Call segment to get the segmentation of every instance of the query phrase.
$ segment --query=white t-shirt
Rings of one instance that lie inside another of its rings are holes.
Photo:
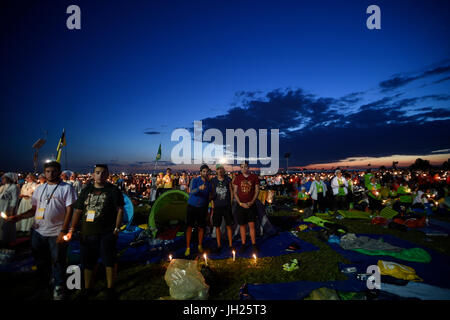
[[[58,236],[63,225],[66,212],[66,207],[74,204],[77,198],[76,193],[72,185],[62,182],[58,185],[50,185],[46,183],[38,186],[33,195],[32,200],[32,205],[37,207],[32,228],[43,236],[47,237]],[[44,214],[42,219],[38,219],[44,208]]]

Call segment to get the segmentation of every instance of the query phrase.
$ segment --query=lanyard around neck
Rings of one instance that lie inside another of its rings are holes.
[[[50,200],[53,196],[53,195],[60,184],[60,182],[58,182],[58,183],[50,195],[50,196],[49,198],[47,195],[46,204],[48,204]],[[40,196],[40,200],[39,203],[43,202],[42,201],[42,197],[46,190],[48,186],[48,184],[46,183],[43,191]]]

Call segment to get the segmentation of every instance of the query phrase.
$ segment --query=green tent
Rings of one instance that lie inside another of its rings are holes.
[[[155,202],[151,209],[148,223],[149,227],[153,229],[157,229],[163,225],[168,224],[171,220],[185,221],[186,213],[187,203],[189,196],[186,192],[178,190],[170,190],[163,193]]]

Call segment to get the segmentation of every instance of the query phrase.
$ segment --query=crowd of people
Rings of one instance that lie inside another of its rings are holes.
[[[64,296],[64,283],[68,241],[80,230],[81,259],[85,283],[82,296],[89,296],[92,285],[92,271],[100,256],[105,266],[109,296],[114,297],[114,271],[116,256],[115,243],[121,227],[124,210],[124,193],[131,197],[145,199],[152,203],[165,192],[174,189],[183,190],[189,194],[186,216],[186,247],[185,256],[191,256],[192,227],[198,227],[198,253],[203,253],[203,238],[208,212],[212,212],[212,222],[216,229],[217,252],[222,251],[221,223],[225,221],[229,251],[233,251],[231,226],[235,223],[232,208],[235,204],[237,221],[240,227],[241,245],[238,253],[243,253],[248,249],[246,236],[248,227],[253,252],[257,253],[255,226],[257,215],[256,200],[270,207],[276,197],[288,199],[301,208],[311,208],[313,212],[321,212],[356,209],[370,211],[376,215],[388,200],[392,200],[393,208],[398,211],[413,208],[428,209],[432,206],[443,207],[448,197],[450,178],[448,171],[441,170],[427,171],[413,171],[406,169],[351,171],[281,173],[273,176],[259,176],[250,170],[248,162],[244,161],[240,166],[240,172],[227,172],[220,163],[213,171],[206,165],[201,165],[199,173],[179,172],[173,173],[169,167],[165,173],[128,175],[122,174],[110,174],[107,165],[98,164],[90,174],[79,174],[62,170],[58,162],[45,163],[43,174],[2,173],[0,189],[0,241],[3,248],[15,241],[18,234],[31,236],[32,253],[36,262],[40,280],[53,288],[53,297],[61,300]]]

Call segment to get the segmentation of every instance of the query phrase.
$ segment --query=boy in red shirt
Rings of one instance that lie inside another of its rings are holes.
[[[246,227],[248,223],[250,231],[250,236],[252,244],[253,252],[257,254],[256,239],[255,222],[257,218],[257,208],[255,202],[258,196],[259,190],[259,180],[257,176],[249,171],[249,166],[248,161],[244,161],[241,165],[241,172],[233,181],[233,187],[234,195],[238,205],[237,210],[237,219],[240,226],[240,230],[242,246],[239,251],[240,254],[244,253],[246,249]]]

